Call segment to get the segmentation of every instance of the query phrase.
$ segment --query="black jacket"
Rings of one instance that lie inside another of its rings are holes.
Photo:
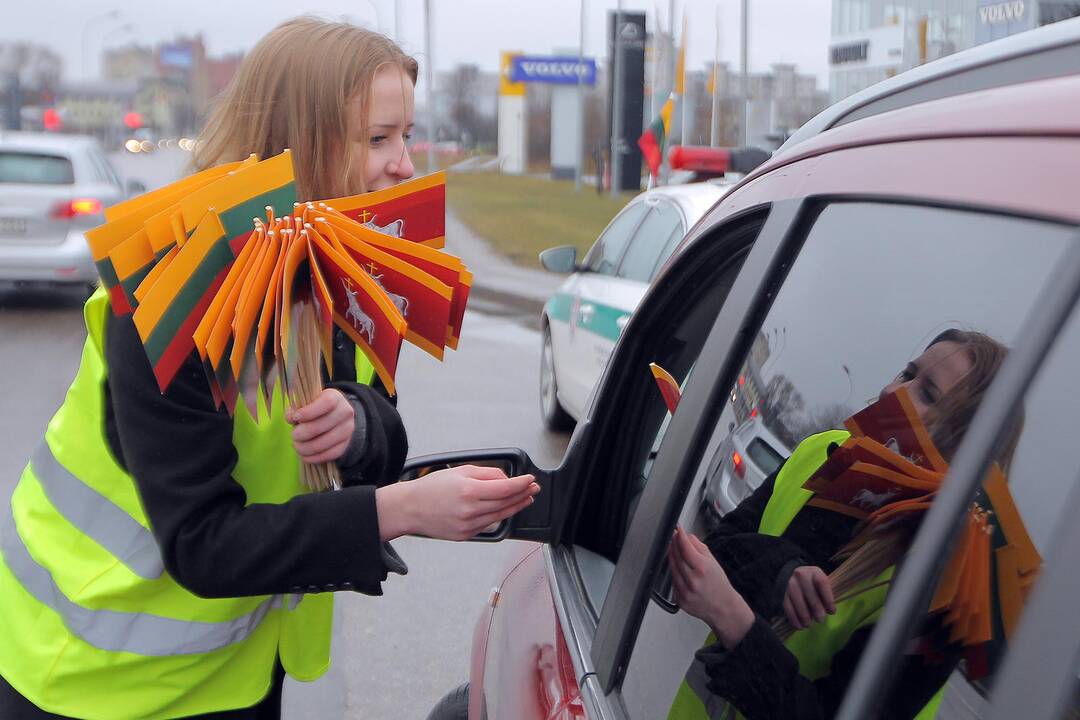
[[[695,657],[705,664],[710,690],[734,705],[749,720],[783,719],[791,720],[831,718],[835,715],[872,630],[872,625],[855,631],[845,646],[833,656],[830,674],[813,682],[799,673],[798,661],[771,629],[771,620],[782,614],[782,602],[790,576],[797,566],[814,565],[829,573],[838,565],[830,559],[850,538],[857,521],[845,515],[807,505],[798,512],[780,538],[757,533],[761,517],[773,491],[778,470],[732,512],[724,516],[705,541],[729,577],[733,585],[755,612],[755,622],[741,642],[729,651],[718,642],[700,649]],[[943,659],[930,663],[921,655],[904,655],[896,668],[897,681],[891,694],[879,705],[879,718],[913,718],[944,683],[958,660],[958,652],[949,652]],[[923,632],[934,632],[937,625],[929,621]]]
[[[358,457],[354,465],[341,467],[345,487],[341,491],[301,495],[283,504],[247,504],[244,488],[230,476],[238,457],[232,443],[232,420],[224,410],[215,409],[198,356],[191,354],[164,395],[160,391],[130,316],[119,318],[108,314],[105,354],[109,369],[106,396],[106,435],[115,458],[135,479],[142,503],[168,572],[183,586],[201,597],[229,597],[294,592],[354,590],[378,596],[389,569],[397,569],[380,542],[374,488],[396,480],[407,453],[407,438],[398,412],[382,390],[355,383],[354,346],[338,331],[335,335],[335,387],[345,392],[357,409],[357,435],[345,458]]]

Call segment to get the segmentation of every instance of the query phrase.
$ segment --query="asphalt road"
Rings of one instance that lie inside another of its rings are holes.
[[[512,544],[451,543],[408,537],[394,544],[411,569],[406,577],[392,576],[379,599],[344,592],[338,595],[333,667],[317,683],[287,683],[284,717],[290,720],[313,718],[422,718],[442,694],[467,680],[472,630],[483,603],[498,579]],[[505,445],[523,447],[540,466],[556,465],[568,438],[545,433],[540,426],[538,404],[539,335],[532,326],[536,318],[519,315],[512,309],[486,303],[467,313],[459,351],[450,351],[442,363],[407,345],[398,368],[399,404],[410,438],[410,455]],[[0,289],[0,392],[6,411],[0,414],[0,489],[6,499],[75,372],[85,334],[81,317],[81,295],[67,292]],[[177,177],[187,156],[178,153],[148,155],[115,154],[112,158],[123,176],[140,179],[151,188]]]

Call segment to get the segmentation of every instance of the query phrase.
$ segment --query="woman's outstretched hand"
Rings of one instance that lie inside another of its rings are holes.
[[[754,622],[754,613],[739,593],[734,589],[725,573],[706,545],[691,533],[677,526],[668,550],[668,559],[677,602],[684,611],[706,622],[712,629],[725,648],[731,649],[741,641]]]
[[[294,426],[292,433],[292,442],[302,461],[311,464],[334,461],[344,455],[352,438],[355,426],[355,413],[352,405],[341,391],[326,387],[313,401],[302,407],[287,410],[285,420]]]
[[[444,540],[464,540],[473,537],[483,530],[529,506],[540,489],[532,475],[508,477],[498,468],[464,465],[431,473],[415,480],[397,483],[380,488],[376,492],[380,536],[384,542],[406,534],[419,534]]]

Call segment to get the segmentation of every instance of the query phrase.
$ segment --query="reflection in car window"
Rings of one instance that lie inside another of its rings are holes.
[[[616,273],[620,277],[641,282],[648,282],[661,253],[674,233],[682,234],[682,220],[676,207],[667,201],[659,201],[640,225]]]
[[[780,467],[786,457],[771,447],[760,438],[754,438],[747,446],[747,460],[766,476],[771,474]]]
[[[953,686],[969,681],[983,698],[987,697],[993,677],[1009,647],[1008,640],[1024,612],[1024,600],[1036,588],[1041,562],[1055,552],[1075,554],[1078,548],[1053,547],[1051,542],[1063,522],[1076,522],[1076,518],[1063,515],[1070,496],[1075,492],[1080,474],[1080,459],[1076,452],[1076,419],[1080,414],[1080,385],[1076,381],[1076,368],[1080,358],[1080,313],[1076,309],[1026,393],[1012,431],[1006,433],[995,455],[1011,459],[1006,468],[1008,484],[1000,491],[1006,498],[991,498],[983,488],[972,499],[973,505],[995,512],[1003,520],[992,521],[994,532],[989,541],[993,574],[991,611],[996,624],[993,641],[966,651],[958,673],[950,680],[942,710],[952,707],[952,697],[961,695],[967,688]],[[1080,706],[1075,699],[1066,717],[1080,718]],[[1030,556],[1025,567],[1024,549],[1028,539]],[[1014,505],[1016,516],[1010,523],[1008,505]],[[1076,623],[1075,616],[1061,619],[1061,622]],[[1030,671],[1038,672],[1037,659]]]
[[[913,425],[930,427],[929,435],[907,434],[903,438],[930,437],[947,463],[1008,346],[1014,341],[1040,287],[1030,279],[1046,277],[1068,242],[1068,229],[1048,223],[948,209],[865,203],[832,204],[819,214],[759,330],[722,409],[714,410],[713,433],[690,486],[680,524],[698,537],[703,554],[727,582],[708,586],[715,592],[679,597],[682,610],[672,616],[656,602],[649,603],[621,691],[631,717],[713,718],[733,706],[750,718],[834,714],[888,593],[892,569],[918,526],[916,521],[895,524],[896,534],[858,536],[872,510],[888,505],[894,487],[872,485],[855,465],[843,421],[872,403],[878,413],[906,408]],[[964,655],[948,638],[953,628],[938,616],[927,618],[922,634],[936,641],[897,661],[897,690],[881,704],[901,716],[913,716],[935,697]],[[868,536],[875,544],[843,568],[858,581],[835,600],[836,612],[817,623],[811,593],[850,556],[840,551]],[[897,458],[897,466],[921,478],[932,453],[906,452],[896,439],[870,432],[860,433],[884,454],[867,456]],[[835,462],[850,494],[832,498],[820,487],[820,497],[807,493],[802,484],[825,472],[822,464],[842,448]],[[777,473],[751,459],[757,441],[787,458]],[[703,611],[705,597],[733,610],[734,627]],[[911,404],[900,404],[894,391],[901,385]],[[915,458],[906,466],[890,447]],[[806,594],[793,600],[790,583]]]
[[[613,220],[594,245],[585,260],[585,266],[588,270],[602,274],[610,275],[614,274],[629,240],[648,207],[642,202],[637,202],[627,208]]]

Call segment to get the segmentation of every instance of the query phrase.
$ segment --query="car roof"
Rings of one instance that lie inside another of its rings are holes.
[[[89,148],[97,145],[97,141],[90,136],[53,133],[43,133],[8,131],[0,131],[0,149],[69,154],[76,150]]]
[[[807,122],[782,145],[774,156],[785,154],[804,142],[830,129],[858,120],[916,104],[980,90],[1077,73],[1080,69],[1080,18],[1071,18],[970,48],[917,67],[880,82],[835,103]]]
[[[735,183],[720,183],[713,181],[700,182],[662,186],[647,191],[639,197],[644,198],[660,196],[670,200],[680,206],[690,226],[692,226],[733,187]]]

